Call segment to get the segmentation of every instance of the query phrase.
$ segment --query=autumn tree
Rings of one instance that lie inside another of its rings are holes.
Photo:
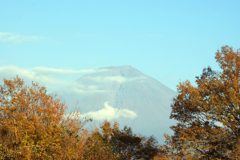
[[[70,116],[66,117],[64,115],[66,106],[52,96],[48,95],[45,87],[41,87],[33,82],[31,87],[24,85],[24,81],[17,77],[9,80],[4,79],[4,85],[0,85],[0,159],[78,159],[83,157],[83,149],[85,145],[84,139],[88,139],[88,136],[84,136],[84,131],[81,125],[81,121],[77,118],[79,113],[70,114]]]
[[[213,70],[209,67],[204,69],[202,75],[196,78],[197,87],[193,86],[188,80],[178,85],[178,96],[174,100],[172,107],[171,118],[177,120],[178,124],[171,127],[175,134],[171,136],[166,135],[166,144],[161,146],[162,151],[168,156],[171,156],[177,158],[183,158],[190,155],[194,158],[199,159],[240,159],[240,54],[239,50],[234,51],[230,46],[222,46],[221,51],[217,50],[215,58],[221,69],[219,72]]]
[[[158,148],[156,139],[152,137],[145,137],[134,134],[133,133],[131,128],[126,126],[121,130],[120,128],[119,130],[119,125],[116,121],[112,127],[111,123],[107,121],[106,121],[100,126],[101,130],[96,130],[89,139],[90,142],[93,142],[97,144],[99,143],[103,144],[101,148],[104,148],[114,154],[117,158],[118,159],[141,159],[139,158],[147,159],[151,159],[156,155],[158,154]]]

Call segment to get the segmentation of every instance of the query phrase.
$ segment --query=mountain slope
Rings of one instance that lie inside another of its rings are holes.
[[[105,102],[108,102],[109,105],[119,110],[129,110],[134,112],[138,115],[134,119],[123,117],[114,120],[119,121],[121,126],[126,125],[132,127],[135,133],[140,133],[144,135],[155,135],[162,143],[163,139],[162,136],[165,132],[170,133],[169,126],[175,123],[169,119],[171,110],[170,105],[174,96],[176,96],[176,93],[158,81],[142,73],[129,65],[122,66],[101,68],[95,73],[85,75],[72,83],[64,93],[58,93],[67,104],[72,109],[78,101],[82,113],[86,113],[92,111],[98,111],[102,109]]]

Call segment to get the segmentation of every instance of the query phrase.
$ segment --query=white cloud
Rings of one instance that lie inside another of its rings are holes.
[[[87,89],[92,90],[94,90],[98,89],[98,86],[94,85],[89,85],[91,86],[87,86]]]
[[[72,89],[74,92],[79,93],[85,93],[86,91],[91,92],[103,92],[100,90],[95,86],[88,86],[88,88],[82,88],[84,87],[80,85],[82,84],[74,83],[69,84],[69,81],[64,80],[56,75],[64,75],[69,74],[67,75],[74,74],[79,74],[88,73],[101,72],[105,71],[104,69],[96,70],[67,70],[50,68],[42,67],[38,67],[31,69],[26,69],[14,66],[8,65],[10,66],[6,66],[0,67],[0,84],[4,82],[2,81],[4,78],[9,79],[17,76],[18,74],[19,78],[20,78],[24,80],[25,84],[29,85],[33,82],[38,83],[47,87],[47,89],[51,91],[55,91],[64,86],[70,87],[65,90],[69,90],[68,91]]]
[[[134,112],[130,110],[126,109],[121,109],[113,108],[112,106],[108,105],[108,102],[105,102],[104,104],[104,108],[100,110],[93,112],[89,112],[81,115],[84,117],[89,117],[94,119],[92,120],[106,120],[106,119],[110,121],[110,120],[117,119],[121,117],[133,119],[137,117],[137,114]],[[67,114],[66,116],[68,116]]]
[[[56,91],[63,93],[67,93],[82,94],[86,95],[87,94],[100,93],[104,93],[109,92],[109,90],[101,89],[97,86],[95,85],[87,85],[89,86],[81,85],[81,84],[77,82],[72,82],[74,83],[70,83],[65,86],[61,88],[56,88]]]
[[[0,84],[2,84],[4,78],[9,79],[17,76],[18,74],[19,78],[20,78],[24,80],[25,84],[30,85],[31,85],[32,81],[36,83],[38,83],[42,86],[43,85],[46,87],[49,92],[56,91],[60,93],[71,92],[78,94],[84,94],[101,93],[110,92],[110,90],[105,90],[107,89],[100,88],[96,85],[88,85],[88,86],[80,84],[81,83],[77,82],[70,83],[70,81],[74,81],[76,79],[66,79],[66,77],[70,77],[70,75],[74,75],[77,76],[82,74],[86,74],[103,72],[108,71],[107,69],[87,70],[80,70],[62,69],[58,69],[43,67],[37,67],[30,69],[26,69],[14,66],[2,66],[4,67],[0,67]],[[99,82],[104,83],[109,83],[110,81],[114,81],[118,83],[123,83],[127,81],[131,81],[144,79],[144,77],[130,78],[118,76],[112,76],[100,77],[101,76],[89,79],[90,80]]]
[[[34,41],[39,40],[44,38],[45,37],[30,36],[28,36],[17,34],[5,32],[0,32],[0,42],[10,42],[21,43],[25,41]]]
[[[2,80],[4,78],[9,79],[17,76],[16,75],[20,76],[18,77],[24,80],[25,84],[31,84],[32,81],[36,83],[36,82],[46,86],[54,88],[54,86],[59,85],[66,85],[67,83],[68,82],[59,79],[53,76],[41,75],[38,74],[30,69],[25,69],[14,66],[2,66],[4,67],[0,67],[0,80]]]
[[[102,93],[107,92],[107,90],[103,90],[93,89],[87,89],[75,88],[73,87],[69,88],[65,87],[67,88],[61,90],[61,91],[70,92],[71,93],[72,92],[78,94],[85,94],[98,93]]]
[[[145,77],[137,77],[133,78],[118,76],[110,76],[102,77],[98,76],[100,77],[95,77],[91,80],[94,80],[100,82],[104,82],[115,81],[119,83],[123,83],[127,81],[133,81],[138,80],[145,79]]]
[[[85,94],[100,93],[107,92],[107,90],[103,90],[99,88],[95,85],[91,85],[87,86],[81,84],[77,82],[70,83],[70,82],[76,80],[74,79],[67,79],[69,80],[63,79],[70,76],[71,75],[77,75],[94,73],[99,72],[103,72],[108,71],[107,69],[87,70],[56,69],[52,68],[42,67],[37,67],[30,69],[26,69],[14,66],[8,65],[10,66],[6,66],[0,67],[0,85],[3,84],[3,80],[4,78],[9,79],[17,76],[18,74],[19,78],[20,78],[24,80],[25,84],[30,85],[31,85],[32,81],[35,83],[39,83],[41,86],[45,86],[49,92],[56,91],[63,93],[66,92],[72,92],[78,94]],[[64,76],[67,75],[69,76]],[[58,77],[61,76],[63,77]]]
[[[58,69],[43,67],[36,67],[32,69],[30,69],[36,72],[46,74],[46,73],[57,74],[67,75],[70,74],[88,74],[98,72],[102,72],[106,71],[106,69],[92,70],[93,69],[87,70],[73,70],[67,69],[69,70],[63,69]]]

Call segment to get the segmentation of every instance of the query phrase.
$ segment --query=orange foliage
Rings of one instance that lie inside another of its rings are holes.
[[[131,128],[125,126],[124,129],[120,130],[119,125],[116,121],[112,127],[111,123],[107,121],[106,121],[100,126],[101,130],[102,131],[96,130],[94,131],[89,139],[89,142],[96,144],[101,144],[100,148],[104,148],[105,150],[109,152],[110,150],[111,156],[115,159],[141,159],[139,158],[146,159],[151,159],[158,154],[159,149],[157,145],[157,141],[152,137],[148,137],[148,138],[134,134],[132,132]],[[94,155],[94,152],[91,152],[91,155]]]
[[[54,98],[46,93],[45,87],[41,87],[34,83],[33,82],[31,87],[25,86],[23,80],[17,77],[12,80],[8,80],[4,79],[4,85],[0,87],[0,159],[74,159],[81,158],[84,146],[84,143],[88,137],[86,131],[81,128],[81,121],[76,118],[74,119],[69,117],[67,118],[64,117],[64,112],[67,107],[59,102],[59,100]]]
[[[216,60],[222,70],[222,72],[213,71],[210,67],[204,69],[202,75],[196,78],[197,87],[192,86],[189,81],[184,82],[179,84],[178,89],[178,96],[174,99],[174,103],[172,106],[172,110],[171,117],[179,122],[178,124],[171,127],[175,134],[172,136],[166,136],[166,144],[161,146],[163,154],[172,157],[186,158],[186,156],[191,156],[196,159],[240,159],[240,90],[240,54],[239,50],[235,51],[230,47],[224,45],[221,50],[216,53]]]

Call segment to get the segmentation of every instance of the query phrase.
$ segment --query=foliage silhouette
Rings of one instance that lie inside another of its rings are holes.
[[[156,139],[152,137],[148,137],[148,138],[134,134],[132,133],[132,129],[129,127],[125,126],[123,130],[119,130],[119,125],[116,121],[112,127],[111,126],[110,122],[106,121],[100,126],[101,130],[102,131],[96,130],[89,139],[91,141],[95,141],[99,142],[100,141],[104,147],[102,148],[106,148],[111,150],[116,156],[117,154],[120,159],[141,159],[139,158],[147,159],[151,159],[156,155],[158,154],[159,148],[158,148]]]

